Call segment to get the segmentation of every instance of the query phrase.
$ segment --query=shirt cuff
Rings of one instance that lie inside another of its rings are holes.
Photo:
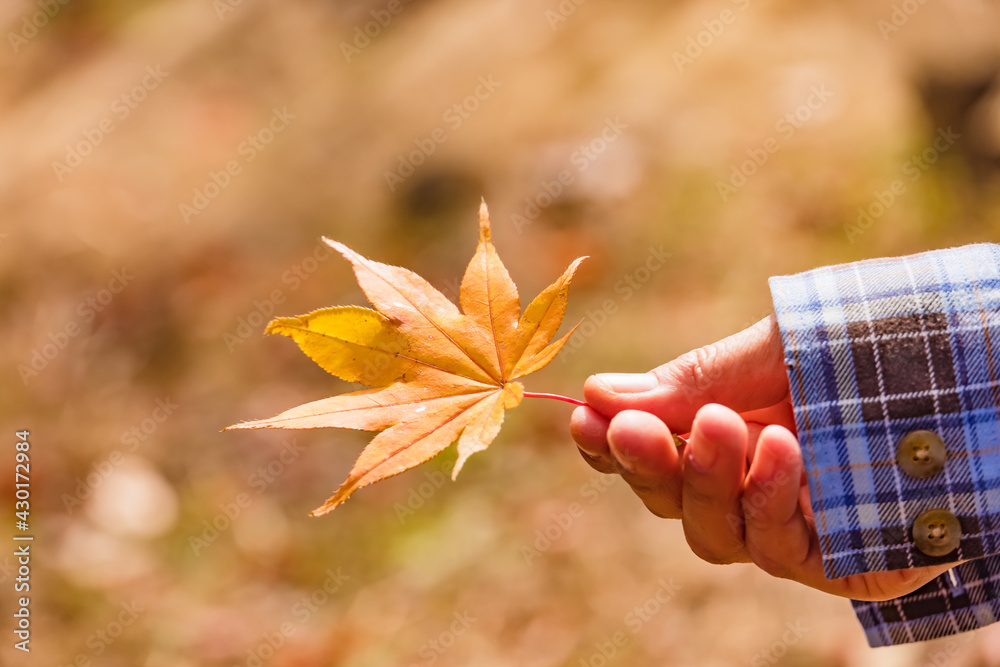
[[[928,640],[969,631],[989,625],[1000,619],[1000,556],[989,556],[961,564],[912,593],[896,599],[876,602],[852,601],[856,615],[864,628],[868,642],[873,647],[895,645]]]
[[[992,623],[998,612],[994,603],[1000,548],[1000,245],[980,244],[903,257],[871,260],[822,268],[795,275],[770,278],[770,284],[785,353],[791,395],[825,571],[828,578],[976,559],[958,567],[913,594],[896,601],[854,604],[873,645],[930,638]]]

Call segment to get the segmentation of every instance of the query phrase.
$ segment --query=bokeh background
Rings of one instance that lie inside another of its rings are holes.
[[[14,430],[32,431],[33,639],[30,657],[14,651],[6,629],[0,664],[130,667],[380,665],[991,665],[1000,662],[1000,626],[939,642],[870,651],[848,603],[766,576],[750,566],[710,566],[689,553],[678,525],[651,517],[621,482],[594,473],[577,455],[568,433],[569,405],[530,399],[512,413],[492,449],[470,461],[457,483],[441,481],[453,454],[363,491],[330,517],[307,517],[338,485],[370,435],[336,431],[219,433],[221,427],[350,389],[305,358],[290,341],[261,335],[267,318],[364,301],[344,261],[325,254],[317,239],[327,234],[370,256],[418,270],[451,297],[476,242],[476,212],[481,195],[491,204],[496,244],[527,298],[543,288],[577,255],[590,255],[573,286],[568,319],[585,323],[562,357],[528,381],[528,389],[581,396],[584,378],[599,371],[641,371],[745,327],[770,311],[766,277],[826,264],[994,239],[1000,229],[1000,5],[992,0],[794,2],[790,0],[625,1],[333,0],[4,0],[0,10],[0,402],[6,433],[2,469],[12,471]],[[13,556],[0,554],[5,629],[13,607]],[[0,479],[12,533],[13,473]]]

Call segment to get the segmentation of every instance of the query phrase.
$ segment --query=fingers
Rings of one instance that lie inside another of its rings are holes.
[[[686,537],[693,551],[705,560],[715,563],[743,562],[749,559],[744,548],[740,501],[746,467],[748,428],[738,413],[720,405],[707,405],[699,413],[686,449],[683,468],[669,429],[655,416],[639,411],[623,411],[610,421],[587,407],[577,408],[572,417],[572,431],[582,455],[594,468],[602,472],[619,472],[652,513],[669,518],[682,517]]]
[[[623,411],[613,418],[607,431],[607,439],[610,451],[618,470],[623,478],[652,513],[663,518],[679,518],[681,514],[681,470],[679,456],[671,434],[664,423],[655,416],[639,411]]]
[[[600,374],[587,379],[584,389],[585,399],[593,409],[609,418],[626,409],[641,410],[656,415],[675,433],[688,433],[698,408],[709,403],[722,403],[740,412],[766,407],[779,402],[787,395],[788,387],[782,344],[776,319],[773,315],[745,330],[718,342],[688,353],[648,373],[642,374]]]
[[[753,562],[772,575],[791,579],[824,592],[859,600],[887,600],[906,595],[950,569],[954,563],[914,569],[860,574],[831,580],[825,576],[819,542],[814,528],[798,441],[788,429],[778,425],[745,424],[741,416],[724,406],[711,404],[698,411],[682,461],[666,425],[653,415],[625,409],[610,420],[585,406],[574,411],[571,429],[583,456],[597,471],[620,474],[653,513],[668,518],[681,517],[689,545],[698,556],[711,563]],[[745,473],[748,450],[756,442],[749,473]]]
[[[765,427],[758,439],[751,468],[747,476],[742,506],[746,523],[745,537],[748,551],[755,563],[770,574],[795,579],[809,560],[814,543],[812,525],[808,523],[800,507],[800,494],[803,464],[798,442],[788,429],[777,425]]]
[[[748,433],[747,426],[737,412],[720,405],[710,403],[697,412],[684,457],[682,520],[687,541],[696,555],[711,563],[745,562],[749,560],[743,541],[742,512],[740,502],[746,468],[746,456]]]

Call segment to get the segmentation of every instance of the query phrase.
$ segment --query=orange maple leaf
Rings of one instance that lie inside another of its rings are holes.
[[[479,244],[460,285],[460,309],[420,276],[409,270],[368,260],[337,241],[323,240],[351,262],[359,284],[375,310],[351,306],[323,309],[298,317],[274,319],[265,331],[289,336],[321,367],[342,379],[377,388],[354,392],[301,405],[269,419],[243,422],[228,429],[333,427],[381,431],[363,451],[343,485],[312,516],[326,514],[348,498],[355,490],[424,463],[458,440],[458,457],[453,470],[453,480],[470,455],[486,449],[499,433],[506,410],[518,406],[526,392],[518,379],[548,365],[576,329],[553,342],[565,314],[569,284],[583,257],[574,261],[559,279],[536,297],[522,314],[517,288],[492,244],[488,211],[484,201],[479,212]]]

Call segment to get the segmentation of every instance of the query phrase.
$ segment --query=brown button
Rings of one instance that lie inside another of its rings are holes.
[[[897,448],[896,457],[897,464],[904,473],[912,478],[923,479],[931,477],[939,473],[944,467],[946,455],[944,443],[936,433],[926,430],[917,430],[908,434],[900,440]]]
[[[920,551],[928,556],[935,557],[947,555],[958,547],[962,534],[960,525],[956,517],[949,511],[942,509],[931,509],[920,514],[915,520],[912,533],[915,544]]]

